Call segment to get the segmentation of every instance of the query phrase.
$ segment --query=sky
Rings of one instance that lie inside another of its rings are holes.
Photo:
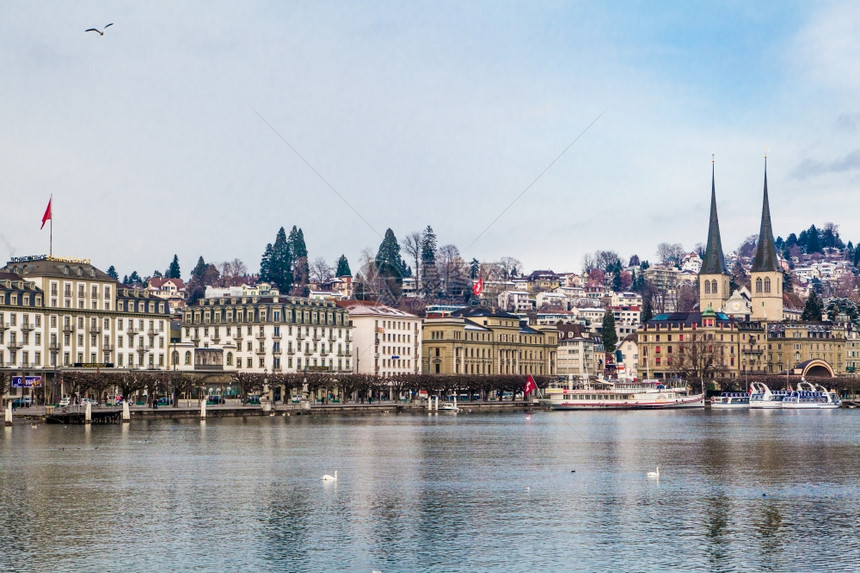
[[[332,266],[345,253],[355,273],[364,249],[377,250],[387,227],[400,239],[432,225],[439,245],[456,244],[465,260],[520,259],[525,270],[581,271],[584,254],[603,249],[654,261],[658,243],[681,243],[688,251],[706,240],[713,154],[723,247],[730,252],[759,229],[765,148],[768,155],[768,187],[775,235],[782,236],[833,221],[846,241],[860,242],[860,201],[853,199],[860,171],[860,5],[852,2],[445,2],[223,2],[0,2],[0,259],[49,252],[49,225],[39,229],[49,198],[53,197],[53,255],[90,259],[97,268],[147,275],[166,269],[176,253],[185,279],[200,256],[212,263],[241,259],[252,273],[280,227],[302,227],[311,261],[322,256]],[[83,30],[111,23],[103,35]]]

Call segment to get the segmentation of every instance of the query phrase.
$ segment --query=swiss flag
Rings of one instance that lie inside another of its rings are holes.
[[[52,219],[52,197],[48,204],[42,219],[42,223],[40,229],[40,230],[44,228],[44,226],[47,221]]]
[[[537,389],[536,383],[531,375],[529,375],[525,384],[524,391],[524,396],[526,396],[533,391],[536,391]]]
[[[480,278],[479,279],[473,286],[473,292],[475,296],[479,296],[482,294],[483,290],[483,280],[484,279]]]

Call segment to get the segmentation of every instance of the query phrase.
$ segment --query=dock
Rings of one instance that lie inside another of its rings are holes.
[[[44,416],[45,423],[50,424],[77,425],[82,425],[86,423],[86,413],[82,406],[54,409],[50,413],[46,412]],[[91,409],[91,424],[120,424],[122,416],[122,409]]]

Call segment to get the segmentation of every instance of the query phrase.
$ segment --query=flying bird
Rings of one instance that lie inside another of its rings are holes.
[[[99,33],[100,37],[104,35],[104,32],[96,28],[90,28],[84,31],[87,32],[94,31],[98,33]],[[104,26],[105,31],[108,27],[109,27],[113,25],[113,23],[110,23]]]

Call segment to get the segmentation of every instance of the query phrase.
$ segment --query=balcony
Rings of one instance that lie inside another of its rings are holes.
[[[278,347],[279,348],[274,348],[272,349],[272,353],[276,355],[281,355],[282,353],[282,349]]]
[[[275,333],[277,334],[273,334],[272,339],[275,340],[280,340],[282,339],[282,335],[279,333]]]
[[[201,339],[199,336],[193,336],[192,338],[191,336],[191,340],[195,346],[199,346]]]
[[[266,354],[266,350],[264,348],[260,348],[256,350],[256,354],[262,356],[263,356]]]
[[[23,323],[20,328],[22,332],[28,333],[32,331],[34,329],[34,325],[29,323]]]
[[[135,349],[137,353],[143,354],[152,350],[152,347],[145,347],[141,346]]]
[[[221,339],[220,335],[216,335],[212,337],[212,341],[216,344],[220,343]]]
[[[8,323],[0,323],[0,331],[4,331],[9,329],[10,328],[10,324]]]
[[[102,347],[103,352],[112,352],[114,349],[114,345],[109,343],[105,344],[103,344]]]
[[[59,352],[62,348],[62,346],[58,343],[52,343],[50,344],[49,344],[48,348],[51,353],[55,353]]]
[[[71,325],[64,325],[62,329],[63,332],[67,334],[70,334],[74,332],[74,327]]]
[[[265,333],[258,333],[256,336],[257,339],[262,341],[266,339],[266,337]]]
[[[102,327],[98,326],[94,326],[90,328],[89,332],[92,334],[100,334],[102,331]]]
[[[22,348],[23,348],[23,346],[21,342],[17,341],[10,341],[7,345],[8,350],[16,351]]]

